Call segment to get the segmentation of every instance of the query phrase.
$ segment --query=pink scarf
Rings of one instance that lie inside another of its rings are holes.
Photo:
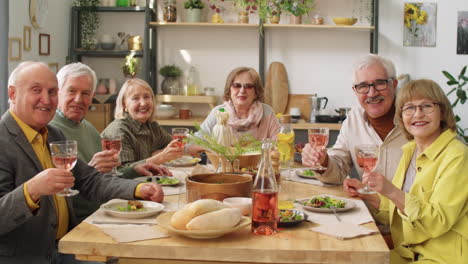
[[[225,101],[224,104],[225,110],[229,113],[229,117],[228,124],[233,127],[239,130],[249,130],[254,127],[258,126],[258,125],[262,119],[263,115],[263,106],[261,102],[255,101],[252,103],[249,109],[248,117],[244,119],[240,119],[238,116],[232,101]]]

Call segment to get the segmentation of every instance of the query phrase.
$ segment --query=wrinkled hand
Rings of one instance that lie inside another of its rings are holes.
[[[363,182],[368,182],[368,186],[375,191],[385,196],[387,196],[393,191],[394,191],[395,186],[381,174],[376,172],[373,172],[369,173],[364,173],[363,176]]]
[[[164,198],[164,193],[160,185],[155,183],[144,183],[140,188],[140,194],[142,199],[146,200],[150,200],[156,202],[162,202]]]
[[[40,197],[50,195],[56,194],[64,189],[73,187],[75,179],[70,171],[63,169],[54,168],[50,168],[43,171],[36,175],[31,179],[27,181],[27,190],[33,201],[37,202]]]
[[[159,164],[161,164],[165,162],[176,159],[183,156],[184,154],[184,147],[180,145],[180,143],[177,139],[173,139],[160,153],[156,154],[157,158],[158,156]]]
[[[353,178],[348,178],[344,180],[343,184],[343,188],[345,192],[349,195],[353,197],[360,196],[360,194],[357,190],[362,188],[366,185],[364,184],[358,180]]]
[[[92,166],[97,170],[102,173],[111,172],[114,167],[119,166],[121,165],[117,156],[118,152],[114,150],[108,150],[104,151],[98,152],[93,156],[92,160],[88,163],[88,165]]]
[[[318,151],[314,148],[308,143],[307,143],[303,149],[302,152],[302,164],[309,167],[313,167],[318,165],[319,163],[321,166],[325,166],[328,164],[324,164],[328,158],[327,149],[325,148],[320,151]]]
[[[173,175],[168,168],[150,163],[145,163],[141,164],[137,164],[134,168],[135,171],[140,175],[146,176],[159,175],[166,175],[171,176]]]

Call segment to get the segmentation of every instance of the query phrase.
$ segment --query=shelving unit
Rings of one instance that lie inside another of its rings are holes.
[[[158,102],[171,103],[191,103],[204,104],[208,104],[213,109],[216,105],[217,101],[217,97],[215,96],[191,96],[171,95],[157,95],[156,97],[156,101]]]

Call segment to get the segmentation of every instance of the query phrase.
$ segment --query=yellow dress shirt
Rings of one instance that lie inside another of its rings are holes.
[[[378,219],[386,218],[389,222],[395,247],[391,255],[391,263],[408,263],[417,258],[420,261],[434,261],[438,263],[468,263],[468,193],[466,189],[468,185],[468,148],[463,143],[456,139],[456,134],[450,130],[446,130],[422,153],[416,158],[416,177],[410,190],[405,196],[405,215],[400,212],[391,201],[382,196]],[[392,182],[397,188],[402,188],[407,170],[417,144],[413,141],[403,146],[403,155]]]
[[[44,169],[51,168],[55,167],[52,162],[49,150],[47,145],[47,141],[48,131],[46,127],[42,128],[39,132],[33,129],[16,116],[13,112],[9,111],[20,127],[33,148],[37,157],[41,164]],[[67,233],[69,224],[69,213],[67,204],[65,198],[60,196],[54,195],[54,202],[56,209],[58,220],[58,226],[57,230],[56,239],[60,239],[62,237]],[[25,183],[23,189],[25,198],[31,210],[35,210],[40,207],[39,202],[35,203],[31,198],[29,193],[27,191],[27,187]]]

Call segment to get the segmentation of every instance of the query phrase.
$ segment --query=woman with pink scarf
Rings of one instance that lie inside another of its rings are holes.
[[[238,137],[243,134],[250,134],[258,140],[266,138],[275,138],[280,129],[280,125],[272,108],[262,102],[264,98],[264,89],[259,76],[255,69],[247,67],[240,67],[235,69],[228,75],[224,91],[224,103],[215,107],[201,125],[201,129],[206,133],[210,134],[216,123],[215,113],[222,108],[229,113],[228,125],[230,126],[235,137]],[[192,153],[199,151],[198,146],[191,146],[188,151]]]

